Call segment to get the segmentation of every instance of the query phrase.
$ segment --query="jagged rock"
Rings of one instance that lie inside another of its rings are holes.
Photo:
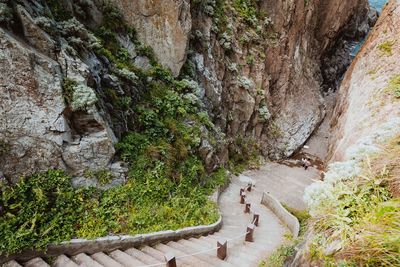
[[[173,74],[177,76],[186,59],[186,54],[188,46],[189,35],[191,27],[190,1],[186,0],[144,0],[140,1],[120,0],[113,0],[121,9],[127,22],[133,26],[137,31],[140,40],[152,47],[157,58],[163,66],[170,68]]]
[[[19,18],[21,22],[23,27],[24,35],[27,39],[32,47],[33,47],[42,53],[52,58],[54,57],[54,53],[55,43],[48,34],[41,29],[34,21],[31,16],[22,6],[18,5],[16,9]]]
[[[85,169],[95,170],[99,170],[103,169],[111,163],[111,160],[115,153],[112,141],[108,136],[107,131],[103,130],[103,131],[94,133],[87,136],[79,137],[80,138],[75,140],[63,150],[62,155],[64,161],[67,167],[71,170],[73,174],[77,174],[82,173]]]
[[[400,3],[396,1],[390,1],[384,10],[375,27],[368,36],[363,48],[356,57],[351,67],[343,79],[334,113],[332,124],[334,128],[331,143],[331,151],[332,161],[347,161],[365,159],[366,153],[379,150],[379,143],[399,133],[400,115],[399,101],[395,101],[394,92],[389,90],[390,81],[400,73],[400,66],[398,59],[400,55],[400,45],[396,42],[390,46],[390,53],[384,53],[378,46],[400,38],[400,31],[398,26],[400,22]]]
[[[115,153],[114,144],[116,139],[111,129],[94,106],[90,111],[70,112],[65,104],[62,89],[62,81],[65,74],[81,83],[85,83],[89,76],[89,67],[77,58],[71,58],[63,48],[59,56],[61,65],[36,49],[31,48],[9,34],[0,29],[0,82],[2,89],[0,93],[0,140],[5,140],[11,149],[1,157],[0,167],[4,172],[5,176],[14,182],[22,175],[27,175],[37,172],[45,171],[51,168],[65,169],[72,174],[82,173],[87,168],[96,170],[109,167]],[[31,34],[31,39],[36,40],[35,35]],[[28,15],[21,9],[21,13]],[[64,73],[61,69],[69,71]]]
[[[257,140],[264,154],[274,158],[288,157],[308,139],[324,117],[324,102],[321,86],[324,80],[321,71],[321,58],[328,57],[330,49],[336,50],[336,40],[343,35],[356,36],[364,34],[368,28],[368,0],[346,1],[333,0],[327,1],[310,1],[294,0],[292,1],[259,1],[259,9],[269,14],[266,27],[273,25],[273,28],[263,29],[259,27],[249,27],[239,15],[232,15],[229,8],[226,9],[226,30],[222,31],[215,28],[215,18],[196,9],[192,10],[192,32],[202,32],[202,42],[209,40],[200,46],[196,38],[191,42],[189,59],[196,68],[197,76],[201,87],[205,89],[204,103],[217,125],[226,132],[228,138],[246,137]],[[331,76],[338,80],[350,61],[350,55],[339,54],[334,64],[341,60],[345,61],[344,68],[333,69]],[[261,106],[267,106],[270,113],[267,120],[260,116]],[[261,31],[266,31],[270,37],[259,35]],[[224,44],[229,41],[229,48]]]
[[[149,71],[152,67],[150,63],[150,60],[146,57],[139,56],[135,58],[134,62],[135,66],[139,67],[140,68],[145,71]]]
[[[58,168],[64,168],[64,164],[60,160],[62,151],[61,146],[65,137],[60,131],[59,123],[65,108],[61,86],[61,74],[56,62],[22,44],[16,39],[0,29],[0,78],[1,91],[0,96],[0,140],[6,140],[10,146],[10,150],[0,162],[0,166],[6,177],[17,177],[22,174],[46,170],[51,167]],[[55,131],[51,128],[58,129]]]

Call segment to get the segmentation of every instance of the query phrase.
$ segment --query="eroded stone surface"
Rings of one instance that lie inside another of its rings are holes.
[[[123,0],[113,0],[121,9],[127,22],[133,26],[137,31],[140,40],[152,47],[157,58],[161,64],[169,68],[176,77],[179,73],[186,59],[186,55],[188,44],[189,35],[191,28],[190,1],[186,0],[141,0],[137,1]]]

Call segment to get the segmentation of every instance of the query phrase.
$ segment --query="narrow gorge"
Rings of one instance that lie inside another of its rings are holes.
[[[163,0],[0,0],[0,264],[7,266],[175,266],[165,261],[171,257],[182,266],[400,266],[399,188],[400,86],[400,2],[368,0]],[[261,217],[251,243],[246,228],[255,215]],[[228,242],[228,257],[222,260],[215,250],[224,240]],[[246,241],[234,242],[241,234],[245,229]],[[244,198],[252,208],[243,214]],[[243,198],[241,188],[250,190]]]

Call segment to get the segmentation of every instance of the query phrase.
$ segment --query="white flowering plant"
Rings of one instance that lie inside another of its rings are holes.
[[[71,109],[74,111],[82,110],[86,110],[95,104],[98,100],[96,95],[93,89],[83,84],[79,84],[73,88],[73,92],[71,105]]]

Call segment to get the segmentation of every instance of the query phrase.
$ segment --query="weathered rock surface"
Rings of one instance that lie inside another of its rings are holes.
[[[400,3],[392,0],[384,10],[374,29],[370,34],[364,45],[346,74],[339,92],[338,101],[334,113],[332,126],[334,130],[331,142],[331,153],[332,161],[342,161],[354,159],[357,146],[365,153],[371,152],[379,141],[383,141],[387,138],[400,131],[400,103],[395,94],[395,87],[391,87],[390,83],[396,77],[400,77],[400,44],[394,41],[400,39]],[[386,44],[387,50],[381,47]]]
[[[0,139],[9,145],[10,151],[4,154],[0,163],[0,167],[7,178],[43,170],[43,167],[66,168],[61,159],[62,147],[64,140],[68,139],[69,128],[63,113],[65,108],[61,86],[61,74],[57,63],[49,58],[31,49],[7,33],[0,29],[0,83],[1,87],[0,100]]]
[[[152,47],[157,58],[161,64],[169,68],[176,77],[179,73],[186,59],[186,55],[188,47],[189,34],[191,29],[190,1],[186,0],[141,0],[137,1],[123,0],[113,0],[121,9],[127,22],[134,27],[137,31],[139,39]]]
[[[257,27],[251,27],[236,13],[232,11],[234,5],[228,0],[226,4],[225,14],[228,18],[226,23],[218,29],[216,21],[210,14],[210,5],[202,5],[192,8],[193,36],[189,58],[197,73],[197,77],[205,93],[204,101],[217,124],[227,133],[228,138],[245,138],[257,140],[264,154],[274,158],[289,156],[307,140],[324,116],[324,102],[321,86],[324,81],[321,69],[321,59],[328,57],[338,38],[346,34],[354,38],[365,33],[364,29],[367,24],[368,2],[364,0],[356,1],[315,1],[309,2],[300,0],[283,2],[277,1],[260,1],[258,8],[271,16],[263,22],[259,21]],[[339,79],[335,71],[335,78]]]
[[[338,180],[358,175],[361,169],[360,164],[365,164],[368,157],[375,153],[379,153],[387,141],[400,134],[400,102],[395,93],[396,87],[399,91],[400,75],[400,44],[392,41],[400,39],[400,1],[392,0],[385,8],[373,30],[369,34],[368,38],[347,72],[341,85],[331,124],[330,155],[330,165],[327,170],[323,184],[331,184]],[[292,260],[284,266],[324,266],[322,262],[311,262],[309,249],[307,241]],[[325,251],[326,255],[332,254],[341,248],[334,240]],[[316,230],[310,228],[304,240],[312,240],[318,234]],[[393,86],[393,80],[397,76],[397,86]],[[382,44],[386,44],[386,49],[382,49]]]
[[[20,176],[48,170],[50,168],[64,169],[73,175],[80,175],[86,170],[99,170],[110,168],[115,151],[114,146],[116,139],[107,122],[103,118],[96,107],[92,107],[89,111],[73,112],[65,105],[62,83],[67,68],[69,77],[85,84],[89,78],[89,67],[77,58],[72,58],[65,50],[65,45],[57,57],[59,61],[55,61],[55,54],[52,48],[55,41],[38,26],[27,11],[21,6],[17,6],[17,12],[23,28],[23,34],[28,43],[9,32],[0,29],[0,83],[1,87],[0,96],[0,141],[7,146],[7,151],[1,154],[0,169],[11,182],[15,182]]]
[[[218,21],[217,7],[214,1],[201,2],[184,0],[145,0],[135,1],[113,0],[121,9],[128,23],[136,28],[139,39],[152,46],[159,61],[176,75],[180,73],[187,79],[196,81],[199,85],[191,97],[205,107],[220,130],[223,145],[219,150],[206,142],[201,142],[200,155],[206,163],[208,170],[212,170],[219,164],[228,161],[228,149],[235,154],[241,153],[240,147],[249,150],[250,144],[273,158],[288,156],[306,141],[324,116],[324,102],[321,86],[324,80],[321,74],[321,60],[330,56],[331,49],[335,47],[335,40],[343,35],[356,36],[364,32],[368,17],[367,0],[349,1],[315,1],[309,2],[301,0],[281,2],[260,1],[258,8],[270,15],[251,22],[234,10],[231,0],[226,1],[223,15],[227,22]],[[134,98],[144,86],[133,84],[122,84],[109,68],[109,60],[92,52],[93,38],[87,28],[102,24],[101,0],[80,2],[63,1],[62,5],[69,12],[87,24],[84,26],[76,19],[58,23],[56,28],[46,18],[43,2],[38,0],[31,4],[22,1],[20,5],[13,5],[15,16],[14,32],[2,31],[0,40],[2,61],[0,83],[2,87],[0,113],[0,139],[10,145],[10,151],[1,159],[0,168],[8,178],[52,168],[62,168],[79,177],[87,169],[109,168],[114,159],[115,150],[113,145],[128,129],[132,114],[121,112],[109,102],[102,87],[106,87],[115,95]],[[89,111],[74,112],[65,104],[61,83],[66,76],[82,84],[89,86],[102,97]],[[145,71],[151,68],[150,59],[139,55],[137,46],[125,36],[118,35],[117,39],[128,52],[135,65]]]

